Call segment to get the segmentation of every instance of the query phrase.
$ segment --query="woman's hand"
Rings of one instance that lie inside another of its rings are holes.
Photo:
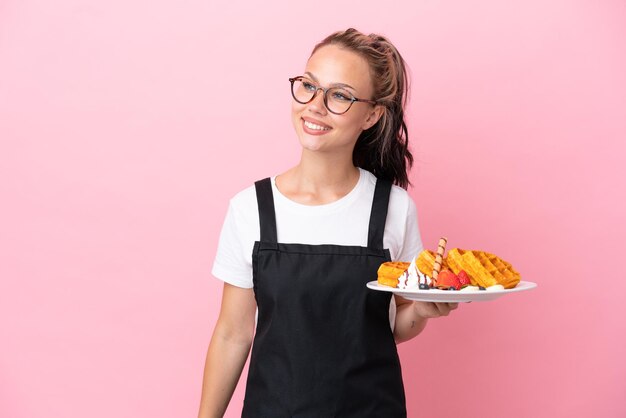
[[[421,332],[425,327],[428,319],[446,316],[453,310],[458,308],[458,303],[432,302],[421,302],[408,300],[394,294],[396,305],[396,318],[394,330],[394,337],[397,344],[413,338]]]
[[[423,318],[434,318],[442,316],[446,316],[453,310],[458,309],[458,303],[434,302],[426,302],[414,301],[413,306],[415,314]]]

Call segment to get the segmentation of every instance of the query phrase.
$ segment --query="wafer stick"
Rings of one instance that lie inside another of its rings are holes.
[[[434,265],[433,266],[433,270],[432,277],[435,285],[436,285],[436,281],[439,273],[441,269],[443,260],[443,256],[445,252],[445,248],[447,243],[447,237],[442,237],[439,241]]]

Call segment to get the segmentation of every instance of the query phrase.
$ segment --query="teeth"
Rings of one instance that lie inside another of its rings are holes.
[[[325,131],[326,130],[330,130],[330,128],[320,126],[307,121],[304,121],[305,127],[306,125],[309,129]]]

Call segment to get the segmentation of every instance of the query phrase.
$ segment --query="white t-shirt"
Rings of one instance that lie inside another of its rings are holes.
[[[328,204],[311,206],[298,203],[289,199],[278,190],[275,183],[275,177],[272,177],[272,189],[276,214],[277,238],[279,243],[320,244],[330,244],[350,246],[367,246],[369,222],[376,181],[375,175],[359,167],[360,175],[357,185],[346,195],[340,199]],[[240,192],[231,199],[220,236],[216,257],[213,265],[212,274],[219,279],[232,285],[244,288],[253,288],[252,267],[252,254],[254,243],[260,239],[259,215],[254,185]],[[392,185],[384,233],[383,246],[390,251],[391,259],[395,261],[410,261],[423,249],[418,227],[417,213],[414,202],[405,190],[397,186]],[[390,317],[392,328],[395,320],[395,304],[391,298]]]

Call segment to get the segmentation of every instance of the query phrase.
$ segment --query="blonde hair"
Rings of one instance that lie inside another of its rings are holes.
[[[387,179],[406,189],[410,183],[408,179],[408,173],[413,163],[413,157],[408,147],[408,132],[404,117],[404,109],[408,98],[409,88],[405,62],[395,46],[385,37],[375,34],[366,35],[353,28],[333,33],[316,45],[311,54],[312,55],[320,48],[327,45],[336,45],[359,54],[368,62],[374,89],[373,100],[385,109],[378,122],[359,136],[353,152],[353,164],[372,172],[379,178]]]

